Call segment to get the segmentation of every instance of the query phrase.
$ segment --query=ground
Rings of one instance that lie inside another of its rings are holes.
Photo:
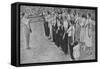
[[[44,30],[43,23],[38,22],[36,23],[32,23],[31,26],[33,32],[31,33],[30,40],[30,45],[31,49],[27,49],[24,47],[21,48],[21,62],[24,63],[30,63],[45,62],[56,62],[54,61],[58,62],[56,61],[62,61],[71,60],[70,57],[64,55],[63,51],[59,50],[61,49],[57,47],[54,43],[47,39],[47,38],[44,33]]]
[[[21,63],[33,63],[48,62],[52,62],[67,61],[71,61],[71,58],[67,55],[65,55],[63,51],[55,45],[52,41],[48,40],[49,39],[45,36],[43,22],[38,22],[36,23],[32,23],[31,25],[32,33],[30,35],[30,49],[26,49],[25,45],[24,44],[26,43],[23,42],[24,40],[21,41],[21,49],[20,47],[21,52],[20,57],[21,55]],[[93,55],[95,54],[92,54],[92,56],[89,54],[88,54],[82,50],[81,50],[80,54],[81,52],[81,58],[80,56],[79,60],[83,60],[90,59],[92,57],[93,60]],[[21,36],[23,36],[22,34]],[[94,48],[93,49],[94,51]]]

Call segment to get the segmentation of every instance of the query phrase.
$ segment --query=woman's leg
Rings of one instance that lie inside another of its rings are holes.
[[[26,28],[25,33],[25,38],[26,48],[29,49],[30,49],[29,45],[30,39],[30,29],[28,28]]]
[[[27,40],[26,39],[27,45],[27,49],[30,49],[29,42],[30,44],[30,33],[28,33],[26,38]]]

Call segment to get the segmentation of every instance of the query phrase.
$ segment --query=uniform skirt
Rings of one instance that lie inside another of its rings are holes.
[[[47,36],[48,37],[50,33],[50,28],[49,30],[48,22],[44,22],[44,24],[45,36]]]
[[[64,39],[62,39],[61,47],[64,53],[67,54],[68,54],[68,34],[66,32]]]

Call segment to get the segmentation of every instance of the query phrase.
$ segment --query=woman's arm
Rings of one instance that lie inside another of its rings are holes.
[[[72,27],[69,27],[67,31],[67,34],[70,30],[71,32]]]
[[[30,25],[31,21],[29,19],[29,29],[32,34],[31,26]]]

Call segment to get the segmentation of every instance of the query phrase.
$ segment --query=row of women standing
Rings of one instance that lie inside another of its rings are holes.
[[[74,21],[70,21],[70,25],[68,22],[69,21],[65,21],[69,18],[65,16],[61,16],[64,14],[48,14],[45,16],[44,23],[45,34],[48,38],[49,39],[55,43],[57,47],[60,47],[65,54],[68,55],[70,50],[70,55],[73,60],[74,60],[73,54],[73,50],[71,44],[73,42],[73,38],[72,35],[74,31],[74,25],[73,27],[74,22],[73,24]]]
[[[92,25],[90,25],[89,24],[90,21],[90,24],[92,24],[93,22],[92,20],[87,18],[87,16],[82,15],[81,17],[76,14],[76,15],[71,14],[73,13],[69,14],[63,13],[52,14],[48,12],[47,12],[44,17],[44,26],[45,34],[48,38],[49,39],[55,43],[57,47],[60,47],[65,54],[66,55],[70,55],[71,59],[73,60],[77,59],[77,56],[79,59],[80,53],[79,49],[81,44],[79,43],[84,43],[85,41],[86,46],[90,46],[88,47],[92,46],[92,42],[90,41],[92,41],[92,37],[88,37],[88,33],[91,32],[91,29],[87,28],[90,26]],[[74,48],[75,46],[79,46],[75,48],[79,48],[75,51],[77,51],[75,54]],[[89,25],[89,26],[87,26],[87,25]]]

